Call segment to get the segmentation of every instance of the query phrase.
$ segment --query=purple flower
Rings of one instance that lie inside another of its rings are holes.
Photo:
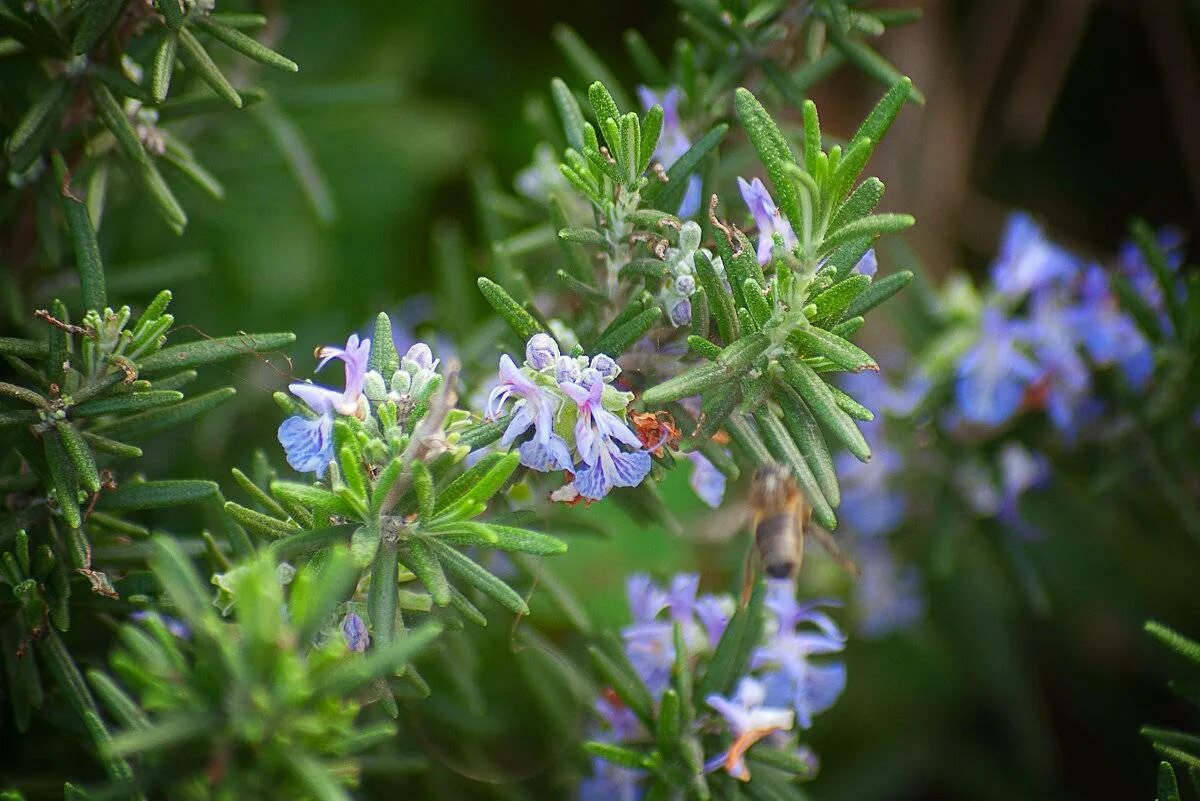
[[[1165,310],[1164,294],[1156,273],[1144,258],[1141,249],[1133,242],[1126,242],[1121,248],[1117,264],[1118,268],[1149,307],[1159,313],[1160,326],[1164,332],[1169,332],[1173,329]],[[1168,228],[1159,230],[1156,238],[1159,246],[1165,253],[1168,270],[1177,272],[1183,261],[1183,251],[1184,237],[1180,231]],[[1182,292],[1182,283],[1177,281]]]
[[[351,652],[360,653],[365,652],[371,641],[365,623],[357,613],[349,612],[342,621],[341,629],[345,642]]]
[[[636,91],[644,111],[657,104],[663,108],[663,125],[653,156],[663,167],[668,169],[691,148],[691,143],[683,130],[678,110],[678,105],[682,93],[679,87],[672,86],[660,93],[645,86],[639,86]],[[697,212],[700,206],[702,186],[700,175],[693,174],[688,177],[688,185],[676,216],[683,218],[691,217]]]
[[[795,249],[799,244],[790,222],[781,213],[760,179],[754,178],[749,184],[740,176],[737,181],[743,199],[750,211],[758,230],[759,238],[757,249],[757,257],[760,264],[765,264],[770,260],[774,243],[773,236],[777,233],[781,236],[786,249],[790,251]]]
[[[624,767],[597,757],[592,760],[593,774],[580,784],[579,797],[581,801],[639,801],[643,796],[641,781],[645,777],[645,772]]]
[[[716,694],[707,696],[706,703],[723,717],[731,730],[733,741],[728,749],[709,760],[704,767],[708,771],[722,769],[741,781],[749,781],[750,774],[743,758],[746,751],[758,741],[774,732],[791,730],[795,723],[795,716],[791,709],[766,706],[767,694],[763,684],[751,677],[742,677],[733,699],[728,699]]]
[[[633,623],[645,623],[653,621],[661,611],[667,608],[669,600],[667,595],[647,574],[635,574],[628,579],[626,589],[627,600]]]
[[[778,705],[789,705],[795,709],[798,724],[803,728],[810,728],[814,716],[832,706],[844,689],[846,680],[845,665],[840,662],[812,662],[809,657],[840,652],[844,647],[845,638],[831,617],[818,609],[822,602],[797,604],[792,594],[794,590],[790,582],[774,582],[769,586],[767,604],[775,614],[778,626],[767,643],[754,650],[751,663],[753,669],[767,669],[762,678],[769,702]],[[812,624],[816,629],[798,627],[804,623]]]
[[[670,321],[674,327],[679,327],[690,324],[692,317],[692,309],[690,300],[685,298],[672,305],[669,313]]]
[[[725,491],[726,481],[725,475],[713,465],[711,461],[699,452],[692,452],[685,454],[693,466],[689,480],[689,484],[700,499],[711,508],[717,508],[721,505]]]
[[[924,601],[919,592],[919,577],[915,566],[898,564],[884,542],[876,540],[864,543],[857,553],[857,561],[862,574],[854,589],[859,616],[859,631],[866,637],[879,637],[908,628],[924,614]]]
[[[333,455],[332,428],[334,414],[353,415],[358,414],[370,349],[370,339],[359,339],[358,334],[351,334],[344,349],[326,345],[318,350],[317,372],[336,358],[344,362],[345,368],[345,385],[342,392],[307,382],[299,382],[289,385],[289,390],[303,401],[316,414],[315,419],[297,415],[286,419],[279,427],[277,437],[284,449],[288,464],[299,472],[313,472],[321,479]]]
[[[410,361],[417,365],[417,367],[423,370],[432,370],[435,363],[431,349],[429,345],[423,342],[416,342],[407,350],[402,358],[403,361]]]
[[[559,383],[559,388],[578,405],[578,417],[575,427],[575,444],[584,466],[575,470],[574,486],[582,496],[595,500],[601,499],[614,487],[631,487],[639,485],[651,468],[651,459],[634,432],[618,417],[604,408],[601,401],[605,384],[601,380],[592,382],[590,388],[569,382]],[[619,447],[622,443],[637,450],[626,452]]]
[[[733,613],[733,603],[731,598],[706,594],[697,599],[695,606],[695,615],[704,629],[710,648],[715,648],[723,635]]]
[[[1001,295],[1015,299],[1051,286],[1064,284],[1074,277],[1078,269],[1076,259],[1068,252],[1049,241],[1042,230],[1029,215],[1020,212],[1010,215],[1002,239],[999,257],[992,267],[992,281]]]
[[[852,272],[872,277],[876,276],[877,270],[877,259],[873,247],[866,252],[856,264],[852,270]]]
[[[1019,444],[1009,443],[1001,450],[999,457],[1001,493],[997,516],[1019,533],[1029,536],[1037,535],[1037,531],[1020,515],[1019,500],[1026,492],[1043,484],[1049,479],[1050,473],[1049,463],[1045,455],[1032,453]]]
[[[490,392],[485,412],[487,417],[494,420],[502,414],[504,404],[511,398],[517,398],[512,417],[500,441],[505,448],[532,426],[535,430],[534,437],[519,447],[521,464],[541,472],[572,469],[572,461],[564,439],[554,432],[554,417],[560,402],[549,389],[540,386],[520,371],[507,354],[501,356],[499,364],[500,384]]]
[[[1042,375],[1038,378],[1035,396],[1045,407],[1049,417],[1058,429],[1069,436],[1073,436],[1090,407],[1088,403],[1091,386],[1091,375],[1078,350],[1077,332],[1071,323],[1070,311],[1059,295],[1043,292],[1034,298],[1031,319],[1027,329]]]
[[[1099,265],[1092,265],[1085,273],[1080,289],[1081,299],[1079,305],[1070,311],[1070,320],[1076,336],[1082,343],[1091,359],[1101,366],[1117,365],[1131,386],[1141,388],[1148,382],[1153,370],[1153,354],[1147,340],[1131,318],[1121,310],[1104,271]]]
[[[1020,348],[1026,328],[1018,323],[1006,319],[1002,310],[996,307],[987,307],[982,314],[980,339],[962,358],[957,366],[955,388],[956,404],[963,418],[969,422],[996,427],[1012,417],[1020,407],[1029,384],[1041,374],[1037,364]]]

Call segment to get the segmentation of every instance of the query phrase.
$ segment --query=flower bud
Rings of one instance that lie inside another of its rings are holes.
[[[677,327],[687,325],[691,322],[692,312],[690,300],[684,299],[675,304],[670,311],[670,318],[673,325]]]
[[[601,353],[593,357],[590,364],[591,368],[598,372],[603,380],[610,383],[617,377],[621,370],[617,362],[606,354]]]
[[[369,644],[369,635],[365,623],[358,614],[351,612],[344,618],[341,626],[344,639],[350,651],[360,653],[365,652]]]
[[[685,273],[676,277],[675,282],[675,291],[686,297],[690,297],[696,290],[696,285],[695,278],[690,274]]]
[[[559,356],[555,362],[556,381],[560,383],[578,383],[580,380],[580,368],[577,360],[568,356]]]
[[[526,363],[537,371],[553,366],[560,355],[559,348],[555,340],[546,333],[537,333],[530,338],[526,347]]]
[[[699,248],[702,236],[700,225],[693,221],[687,221],[681,226],[679,234],[679,249],[686,252],[693,252]]]
[[[415,363],[420,368],[426,370],[432,369],[434,360],[432,352],[429,346],[421,341],[411,346],[402,359]]]
[[[375,402],[379,402],[385,399],[388,389],[383,378],[377,371],[371,370],[364,375],[363,392],[370,401]]]
[[[603,383],[604,379],[600,371],[593,367],[588,367],[582,371],[581,379],[579,383],[586,389],[590,389],[595,383],[599,382]]]

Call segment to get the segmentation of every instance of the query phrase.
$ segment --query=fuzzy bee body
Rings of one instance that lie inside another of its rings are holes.
[[[799,572],[803,555],[805,530],[808,525],[812,510],[788,468],[778,464],[768,464],[757,469],[754,475],[750,493],[750,504],[755,542],[765,573],[775,579],[794,578]]]

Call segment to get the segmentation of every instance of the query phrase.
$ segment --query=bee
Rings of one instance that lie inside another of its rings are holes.
[[[751,526],[757,551],[765,573],[773,579],[795,579],[802,564],[806,534],[812,534],[839,564],[853,577],[858,578],[858,569],[854,562],[844,554],[830,535],[811,523],[812,507],[788,468],[777,463],[769,463],[758,468],[754,474],[749,495]],[[753,579],[753,573],[748,564],[743,595],[747,598]]]
[[[798,574],[803,556],[805,530],[809,527],[812,509],[788,468],[776,463],[760,466],[754,473],[749,498],[755,543],[764,571],[769,576],[776,579],[793,578]]]

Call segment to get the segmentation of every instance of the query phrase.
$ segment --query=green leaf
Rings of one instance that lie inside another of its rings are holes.
[[[661,309],[656,306],[644,311],[615,330],[604,332],[591,346],[589,350],[593,354],[603,353],[613,357],[621,355],[634,344],[642,339],[657,323],[661,317]]]
[[[587,741],[583,745],[584,750],[590,754],[622,767],[638,770],[646,770],[654,765],[653,760],[648,756],[632,749],[610,743],[595,741]]]
[[[833,460],[819,427],[808,408],[792,388],[783,382],[779,382],[778,401],[783,412],[786,427],[815,477],[822,493],[832,507],[838,507],[841,501],[838,480]]]
[[[176,62],[176,56],[178,48],[178,35],[169,32],[164,35],[155,51],[151,79],[151,91],[153,100],[157,103],[163,102],[167,97]]]
[[[52,478],[56,498],[64,520],[71,529],[78,529],[82,523],[77,496],[77,478],[73,463],[56,431],[45,431],[43,435],[45,454]]]
[[[833,43],[842,53],[848,61],[881,83],[896,88],[903,87],[904,92],[903,99],[911,99],[916,105],[924,105],[925,97],[917,88],[911,85],[911,80],[903,76],[881,55],[860,39],[842,37],[835,34]]]
[[[298,525],[293,522],[281,520],[231,501],[224,503],[223,507],[226,513],[238,523],[255,534],[269,541],[291,536],[300,530]]]
[[[813,509],[813,513],[819,523],[827,528],[832,529],[836,527],[836,520],[830,500],[826,498],[821,486],[808,463],[791,437],[787,429],[773,412],[764,407],[755,412],[754,416],[760,431],[776,459],[789,467]]]
[[[32,340],[9,337],[0,337],[0,356],[12,356],[20,358],[44,358],[47,353],[47,344],[45,340]]]
[[[584,119],[581,109],[572,92],[560,78],[554,78],[551,82],[551,90],[555,105],[558,111],[569,147],[580,153],[584,151]]]
[[[189,62],[203,81],[211,87],[215,93],[237,108],[241,108],[243,104],[242,99],[232,85],[216,65],[208,53],[187,27],[181,27],[178,32],[180,43]]]
[[[912,226],[915,221],[911,215],[903,214],[878,214],[861,218],[848,223],[825,237],[819,251],[821,255],[829,254],[842,245],[857,239],[872,238],[885,233],[898,233]]]
[[[737,113],[769,176],[778,205],[795,229],[800,229],[802,225],[798,191],[790,178],[787,166],[796,164],[794,155],[775,122],[751,92],[743,87],[735,92],[735,106]]]
[[[236,29],[222,24],[204,15],[197,15],[193,17],[194,23],[203,30],[232,49],[253,60],[265,65],[288,72],[297,72],[299,68],[296,63]]]
[[[86,672],[87,679],[119,724],[127,729],[139,729],[149,727],[150,721],[138,704],[114,681],[105,673],[93,669]]]
[[[567,552],[567,545],[561,540],[546,534],[513,526],[485,523],[474,524],[469,529],[459,522],[438,527],[435,531],[443,541],[458,544],[476,544],[504,551],[528,553],[541,556],[557,555]]]
[[[51,156],[60,192],[61,200],[76,257],[76,261],[80,272],[81,288],[85,307],[92,310],[103,311],[107,303],[104,270],[94,229],[85,204],[70,192],[69,179],[65,162],[56,150]]]
[[[1157,286],[1161,289],[1166,310],[1175,330],[1182,330],[1182,309],[1176,287],[1177,276],[1171,269],[1164,252],[1158,244],[1156,234],[1144,220],[1136,219],[1132,222],[1131,231],[1133,238],[1145,260],[1155,274]]]
[[[894,295],[906,286],[913,279],[913,273],[907,270],[891,274],[875,282],[848,304],[844,316],[849,317],[862,316]]]
[[[812,303],[816,306],[816,313],[813,319],[821,323],[832,323],[840,320],[843,314],[852,301],[871,285],[872,279],[868,276],[860,274],[854,274],[834,284],[811,299]]]
[[[321,565],[318,573],[311,573],[314,563],[310,562],[297,576],[296,582],[307,582],[306,591],[297,591],[300,587],[292,587],[290,614],[297,632],[297,639],[302,648],[310,645],[339,606],[353,595],[360,574],[358,565],[345,547],[337,546],[330,550]],[[303,603],[296,603],[298,599]]]
[[[764,582],[758,581],[755,585],[748,604],[735,612],[716,647],[699,685],[698,698],[705,698],[712,694],[724,694],[731,690],[735,680],[745,672],[745,667],[752,651],[758,644],[762,626],[764,595]]]
[[[1157,788],[1157,801],[1181,801],[1181,797],[1176,776],[1172,767],[1168,762],[1161,762],[1158,769]]]
[[[195,628],[213,614],[208,590],[203,586],[195,569],[178,545],[167,536],[156,536],[151,541],[150,564],[167,596],[174,605],[177,614]]]
[[[716,362],[704,363],[645,391],[642,400],[647,406],[655,406],[702,392],[721,383],[734,380],[751,366],[755,360],[763,354],[770,343],[764,334],[757,332],[745,336],[723,349]]]
[[[62,78],[46,81],[44,87],[36,100],[31,105],[6,140],[6,152],[11,158],[27,145],[38,140],[43,133],[49,131],[58,124],[65,110],[73,88],[72,82]]]
[[[831,219],[829,226],[830,230],[837,230],[852,221],[869,215],[876,207],[882,198],[885,188],[883,183],[878,178],[870,177],[863,181],[841,204]]]
[[[848,371],[859,372],[867,370],[878,371],[879,367],[872,357],[852,343],[824,329],[810,325],[797,330],[790,338],[801,350],[804,357],[817,356],[825,358]]]
[[[80,26],[77,30],[72,45],[72,52],[77,55],[85,53],[95,46],[116,20],[125,4],[125,0],[91,0],[85,8]]]
[[[625,655],[620,642],[615,642],[610,633],[605,639],[608,645],[608,649],[602,649],[594,644],[587,649],[602,680],[607,683],[626,705],[649,728],[653,729],[653,704],[649,693]]]
[[[440,518],[453,517],[452,511],[463,510],[478,504],[485,504],[507,481],[520,463],[519,453],[511,452],[504,454],[490,454],[464,473],[441,492],[439,492],[434,514]]]
[[[118,421],[95,426],[94,430],[114,439],[140,439],[180,425],[210,410],[232,398],[236,393],[233,388],[226,387],[197,396],[174,405],[150,410],[126,417]]]
[[[443,566],[462,579],[518,615],[525,616],[529,612],[527,604],[516,591],[478,564],[452,547],[433,539],[427,541]]]
[[[182,479],[178,480],[158,480],[135,483],[127,483],[115,490],[103,493],[96,507],[107,511],[124,510],[140,510],[175,506],[206,501],[216,497],[219,491],[218,485],[214,482],[201,480]]]
[[[141,361],[139,365],[139,372],[143,374],[180,370],[252,353],[261,357],[262,352],[275,350],[295,342],[295,335],[289,331],[268,333],[248,334],[200,340],[163,349]]]
[[[798,394],[818,421],[840,442],[861,461],[867,462],[870,458],[870,449],[855,423],[838,405],[830,387],[805,362],[782,355],[779,360],[785,380]]]
[[[76,473],[82,486],[90,492],[95,493],[100,491],[101,483],[98,470],[89,446],[75,427],[64,421],[59,420],[55,424],[63,447],[74,465]]]
[[[406,567],[413,573],[426,589],[437,606],[447,606],[451,600],[450,587],[439,559],[434,554],[430,546],[421,537],[411,537],[404,545],[405,552],[403,561]]]
[[[86,431],[81,434],[94,450],[121,458],[140,458],[143,454],[142,449],[132,445],[114,440],[91,432]]]
[[[838,387],[832,385],[828,385],[837,405],[851,417],[855,419],[869,422],[874,419],[874,414],[868,409]]]
[[[270,484],[270,492],[284,502],[298,505],[314,512],[319,516],[332,517],[356,518],[358,514],[350,504],[341,496],[321,486],[287,481],[275,481]],[[271,510],[279,516],[284,510],[276,504],[276,508]]]
[[[680,206],[687,189],[688,178],[695,172],[704,158],[719,145],[728,131],[728,125],[722,122],[711,129],[697,141],[667,169],[667,183],[652,179],[642,193],[643,201],[656,209],[673,211]]]
[[[1155,621],[1147,621],[1144,625],[1145,631],[1172,650],[1194,663],[1200,666],[1200,642],[1193,640],[1166,626]]]
[[[477,281],[479,287],[485,298],[493,308],[509,325],[516,334],[525,342],[536,333],[547,333],[541,324],[499,285],[485,277],[480,277]]]
[[[97,114],[101,121],[113,134],[119,148],[124,155],[137,165],[149,164],[149,158],[130,120],[108,87],[102,83],[96,82],[91,84],[91,94]]]
[[[171,390],[151,390],[117,395],[99,400],[86,402],[73,407],[72,416],[87,417],[134,412],[170,405],[183,400],[183,393]]]
[[[178,30],[182,25],[185,19],[184,10],[181,0],[155,0],[155,5],[162,15],[167,25],[170,30]]]

